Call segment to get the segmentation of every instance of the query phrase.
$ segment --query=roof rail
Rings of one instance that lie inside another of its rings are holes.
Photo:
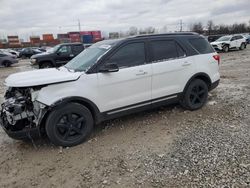
[[[165,36],[180,35],[200,35],[198,33],[192,32],[172,32],[174,33],[170,33],[156,34],[146,34],[134,36],[136,38],[145,37],[154,36],[158,37],[156,36]]]

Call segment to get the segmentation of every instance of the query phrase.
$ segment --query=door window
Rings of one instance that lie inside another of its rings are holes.
[[[117,64],[119,68],[123,68],[141,65],[144,64],[145,64],[145,46],[143,42],[140,42],[136,43],[131,43],[126,45],[122,47],[113,55],[108,59],[107,63],[115,63]]]
[[[152,41],[151,43],[152,59],[153,57],[152,61],[162,61],[170,59],[174,59],[180,56],[178,55],[177,51],[175,41],[171,40],[166,40],[164,41]]]
[[[83,50],[83,46],[79,45],[73,45],[72,48],[72,52],[75,56],[76,55],[82,52]]]
[[[71,50],[70,47],[71,46],[63,46],[57,51],[63,54],[69,54]]]

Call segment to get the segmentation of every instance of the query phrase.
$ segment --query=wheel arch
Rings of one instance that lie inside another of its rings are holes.
[[[55,66],[55,62],[51,59],[45,59],[38,61],[38,63],[39,67],[40,66],[44,63],[50,63],[54,66]]]
[[[45,126],[46,121],[51,111],[55,110],[55,109],[59,108],[64,105],[70,103],[77,103],[82,105],[89,109],[93,117],[95,125],[101,122],[102,121],[102,117],[98,107],[93,102],[88,99],[81,97],[68,97],[59,100],[55,102],[50,106],[48,107],[46,112],[40,122],[40,128],[41,130],[46,127]]]
[[[184,88],[183,93],[184,93],[191,82],[196,79],[200,79],[204,81],[207,85],[208,86],[208,90],[212,89],[211,88],[212,82],[208,74],[201,72],[199,73],[197,73],[190,78],[186,84]]]

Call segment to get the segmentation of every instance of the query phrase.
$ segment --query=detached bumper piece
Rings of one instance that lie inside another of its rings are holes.
[[[0,124],[4,130],[8,135],[10,137],[14,139],[23,140],[36,138],[40,136],[40,134],[39,127],[32,121],[35,119],[35,115],[32,111],[27,109],[25,106],[26,105],[23,100],[12,98],[10,98],[2,104],[0,112]]]

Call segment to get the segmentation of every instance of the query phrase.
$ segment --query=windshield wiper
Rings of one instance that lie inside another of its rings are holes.
[[[76,72],[72,69],[67,68],[69,67],[64,66],[62,66],[68,70],[68,72]]]

